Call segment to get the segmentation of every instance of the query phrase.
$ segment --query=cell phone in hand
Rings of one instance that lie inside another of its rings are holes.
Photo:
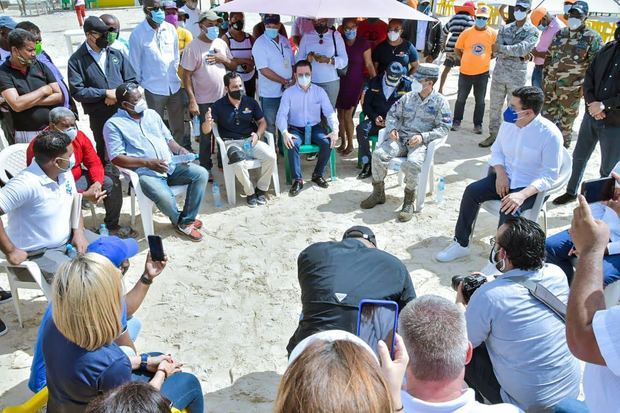
[[[154,235],[148,235],[148,242],[152,261],[164,261],[165,257],[162,240],[160,236]]]
[[[613,199],[615,190],[615,179],[611,176],[606,178],[596,179],[583,182],[581,186],[581,193],[589,204]]]
[[[389,349],[391,358],[394,359],[395,335],[397,331],[399,307],[397,303],[393,301],[364,299],[360,302],[357,323],[357,335],[368,344],[379,357],[378,346],[379,340],[383,340]]]

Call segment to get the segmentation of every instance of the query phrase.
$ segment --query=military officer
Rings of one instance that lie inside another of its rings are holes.
[[[531,0],[517,0],[514,11],[515,21],[500,28],[493,48],[493,52],[497,59],[491,82],[489,113],[489,125],[490,137],[479,143],[479,147],[488,147],[492,145],[497,135],[501,122],[501,114],[505,100],[511,97],[512,91],[525,85],[526,81],[528,57],[538,40],[538,30],[528,21],[527,16],[531,7]]]
[[[385,122],[386,139],[372,154],[372,169],[373,191],[371,195],[361,203],[361,208],[368,209],[385,202],[384,180],[387,174],[389,161],[396,157],[404,157],[408,158],[400,165],[405,177],[405,192],[403,205],[398,217],[399,221],[406,222],[413,217],[415,196],[419,174],[426,155],[427,146],[430,142],[447,136],[452,123],[452,115],[449,104],[446,98],[437,92],[433,88],[439,77],[439,66],[429,63],[419,64],[415,73],[411,91],[406,94],[392,106],[387,115]]]
[[[602,39],[599,34],[585,25],[588,13],[588,4],[584,1],[579,0],[574,3],[568,12],[568,27],[564,28],[557,33],[550,46],[546,57],[543,71],[544,77],[543,83],[545,98],[542,115],[556,124],[560,129],[563,135],[564,147],[570,147],[573,123],[578,114],[579,103],[582,96],[582,88],[586,70],[602,46]]]

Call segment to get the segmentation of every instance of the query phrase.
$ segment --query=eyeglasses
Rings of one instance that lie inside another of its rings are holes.
[[[125,90],[124,90],[122,95],[123,97],[126,96],[127,93],[129,93],[134,90],[138,88],[138,85],[135,83],[128,83]]]
[[[150,12],[153,11],[157,11],[155,12],[161,11],[165,11],[165,8],[162,6],[157,6],[155,7],[147,7],[146,10]]]

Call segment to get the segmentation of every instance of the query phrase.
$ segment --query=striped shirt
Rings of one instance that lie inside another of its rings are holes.
[[[445,45],[444,51],[447,53],[453,53],[456,42],[461,33],[466,29],[474,25],[474,19],[470,15],[465,13],[461,13],[453,16],[449,21],[443,28],[442,39],[442,43],[444,42],[447,36],[447,42]]]

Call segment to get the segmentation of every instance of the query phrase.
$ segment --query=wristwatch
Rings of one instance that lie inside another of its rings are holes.
[[[144,353],[140,354],[141,361],[140,364],[140,370],[145,371],[147,371],[147,367],[148,355],[149,354]]]
[[[140,279],[140,283],[141,282],[146,285],[151,285],[153,281],[152,279],[148,277],[144,274],[143,274]]]

